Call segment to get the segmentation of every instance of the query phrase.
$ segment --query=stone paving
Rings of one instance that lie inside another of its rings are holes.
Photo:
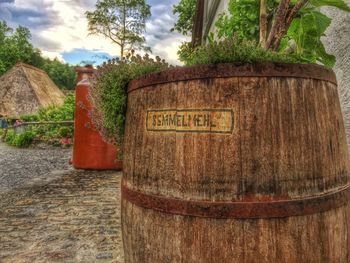
[[[5,146],[0,143],[0,263],[45,262],[123,262],[123,256],[120,223],[120,186],[121,172],[75,171],[68,164],[71,149],[31,149],[21,150]]]

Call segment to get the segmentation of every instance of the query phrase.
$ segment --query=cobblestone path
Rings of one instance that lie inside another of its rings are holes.
[[[0,148],[0,263],[45,262],[123,262],[120,222],[120,193],[119,188],[121,173],[115,172],[77,171],[69,167],[70,150],[55,149],[51,150],[40,150],[36,149],[22,150],[7,147],[2,144]]]

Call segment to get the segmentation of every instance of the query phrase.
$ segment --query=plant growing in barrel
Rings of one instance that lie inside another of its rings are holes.
[[[204,22],[210,19],[211,7],[219,8],[221,1],[183,0],[173,10],[180,15],[174,29],[184,33],[193,28],[193,42],[182,44],[178,55],[189,67],[171,68],[160,59],[153,59],[132,54],[124,61],[111,61],[99,69],[99,75],[93,94],[100,117],[101,128],[107,137],[123,144],[124,160],[122,187],[122,221],[125,262],[332,262],[350,262],[349,243],[350,184],[348,154],[335,74],[329,67],[334,66],[335,58],[327,53],[320,39],[331,22],[318,8],[327,4],[349,12],[349,7],[340,0],[287,1],[230,1],[227,7],[230,15],[220,15],[216,22],[216,34],[210,34]]]

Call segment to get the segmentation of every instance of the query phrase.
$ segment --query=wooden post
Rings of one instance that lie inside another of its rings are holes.
[[[198,0],[197,2],[195,15],[194,18],[193,28],[192,37],[192,46],[194,47],[200,45],[201,45],[202,42],[204,17],[204,5],[205,1],[203,0]]]

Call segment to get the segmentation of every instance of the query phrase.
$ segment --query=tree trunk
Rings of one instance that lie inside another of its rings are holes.
[[[279,5],[277,9],[273,24],[267,40],[266,43],[266,47],[267,49],[271,48],[276,38],[276,34],[278,34],[280,33],[283,26],[285,26],[285,22],[290,1],[291,0],[282,0]]]
[[[124,52],[126,36],[126,8],[125,1],[122,3],[124,3],[123,8],[123,38],[121,42],[122,43],[121,46],[121,60],[125,59],[124,58]]]
[[[267,21],[266,0],[261,0],[260,3],[260,29],[259,40],[261,47],[266,48],[267,27]]]
[[[291,10],[289,7],[290,0],[285,0],[280,3],[277,12],[276,17],[266,43],[266,48],[271,50],[278,51],[279,46],[282,39],[286,34],[293,20],[300,10],[309,0],[299,0]],[[265,0],[260,0],[263,1]]]
[[[121,48],[120,55],[120,59],[123,60],[124,56],[124,44],[121,44],[120,47]]]

